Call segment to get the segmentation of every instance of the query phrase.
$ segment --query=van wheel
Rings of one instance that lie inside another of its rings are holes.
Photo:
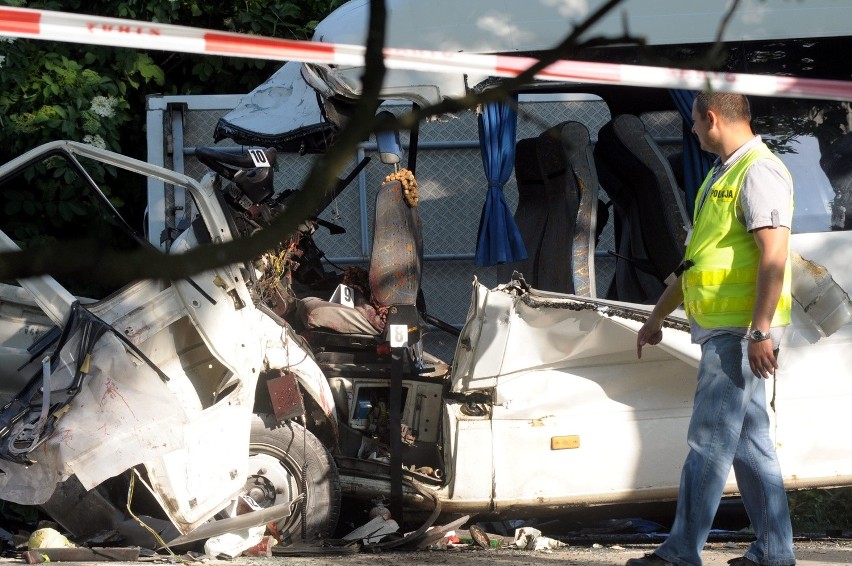
[[[254,415],[252,420],[249,450],[249,467],[244,493],[264,508],[291,501],[304,493],[305,501],[294,509],[293,514],[277,523],[282,543],[302,541],[304,524],[304,536],[307,541],[332,536],[336,527],[340,511],[341,494],[338,470],[332,456],[322,443],[309,431],[297,423],[291,422],[280,424],[270,415]]]

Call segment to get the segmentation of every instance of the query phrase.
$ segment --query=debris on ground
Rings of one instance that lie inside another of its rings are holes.
[[[263,542],[267,526],[262,526],[242,529],[208,538],[204,545],[204,551],[206,555],[212,558],[219,558],[232,559],[241,555],[245,552]]]
[[[272,550],[278,543],[277,539],[271,535],[265,535],[257,544],[247,549],[243,553],[244,556],[262,557],[272,557]]]
[[[521,527],[515,531],[515,536],[513,542],[508,545],[509,548],[515,548],[525,550],[550,550],[566,546],[566,544],[557,540],[542,535],[541,531],[532,527]]]
[[[27,564],[31,564],[51,562],[91,562],[96,561],[113,562],[118,561],[125,562],[138,560],[140,555],[140,549],[131,547],[125,548],[87,548],[73,546],[75,547],[43,548],[36,548],[23,552],[22,557]]]
[[[374,517],[365,524],[355,529],[342,538],[349,541],[360,540],[365,544],[372,544],[380,542],[386,536],[395,533],[399,530],[399,525],[395,520],[385,517],[390,515],[381,514]]]
[[[48,527],[38,529],[31,534],[28,540],[28,547],[31,549],[46,548],[72,548],[77,546],[55,529]]]
[[[373,498],[372,502],[373,506],[368,513],[368,517],[372,519],[373,518],[379,516],[385,519],[390,519],[391,517],[390,511],[386,505],[386,502],[383,497]]]
[[[469,531],[471,537],[473,542],[474,542],[482,548],[486,549],[491,548],[491,540],[487,533],[480,527],[475,524],[470,526]]]
[[[467,515],[442,526],[432,526],[424,533],[422,537],[415,539],[412,543],[416,549],[421,549],[432,548],[436,543],[441,548],[446,548],[448,543],[448,537],[455,537],[455,529],[459,528],[471,518]]]
[[[256,558],[334,555],[387,552],[392,550],[462,552],[529,551],[549,553],[564,547],[584,548],[590,551],[623,549],[614,542],[647,542],[665,536],[665,526],[641,518],[616,518],[585,522],[579,522],[557,518],[470,522],[471,516],[449,517],[444,522],[433,524],[441,517],[439,507],[417,530],[409,531],[392,517],[384,497],[376,497],[365,507],[360,526],[355,523],[343,538],[312,541],[285,540],[278,530],[278,516],[292,514],[293,508],[262,508],[247,496],[240,496],[214,521],[204,524],[187,535],[162,539],[153,548],[150,543],[138,544],[122,530],[92,534],[82,537],[67,533],[56,522],[39,520],[24,508],[8,507],[2,509],[3,527],[0,531],[0,547],[5,558],[17,559],[30,564],[47,562],[144,561],[184,561],[233,560],[241,556]],[[151,541],[163,526],[148,516],[136,516],[136,527],[149,533]],[[724,537],[731,538],[732,532],[725,532]]]

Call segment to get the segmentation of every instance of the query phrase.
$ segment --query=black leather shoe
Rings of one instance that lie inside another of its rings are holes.
[[[674,564],[664,559],[653,553],[646,554],[641,558],[630,559],[626,562],[626,566],[674,566]]]
[[[738,557],[728,561],[728,564],[732,566],[760,566],[759,564],[745,557]]]

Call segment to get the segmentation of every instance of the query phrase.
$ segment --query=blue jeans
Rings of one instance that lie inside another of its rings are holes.
[[[732,465],[743,502],[757,537],[744,556],[760,565],[783,566],[795,564],[792,543],[792,532],[787,499],[773,442],[770,436],[764,380],[751,373],[747,353],[747,340],[732,334],[712,336],[703,344],[693,411],[688,431],[688,443],[690,450],[683,467],[675,521],[668,538],[656,551],[657,555],[680,566],[701,566],[701,554],[718,507]]]

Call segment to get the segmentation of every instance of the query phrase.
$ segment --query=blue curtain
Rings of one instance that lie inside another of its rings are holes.
[[[488,189],[479,225],[475,263],[480,266],[485,266],[522,260],[528,257],[522,238],[504,197],[503,187],[510,177],[514,164],[517,117],[516,110],[517,98],[513,97],[504,101],[486,104],[478,119],[479,138],[483,164],[488,183]]]
[[[692,122],[691,111],[696,92],[687,90],[670,90],[671,96],[679,113],[683,120],[683,151],[685,203],[687,207],[687,212],[691,218],[697,191],[715,159],[711,154],[700,149],[700,144],[697,137],[692,133]]]

